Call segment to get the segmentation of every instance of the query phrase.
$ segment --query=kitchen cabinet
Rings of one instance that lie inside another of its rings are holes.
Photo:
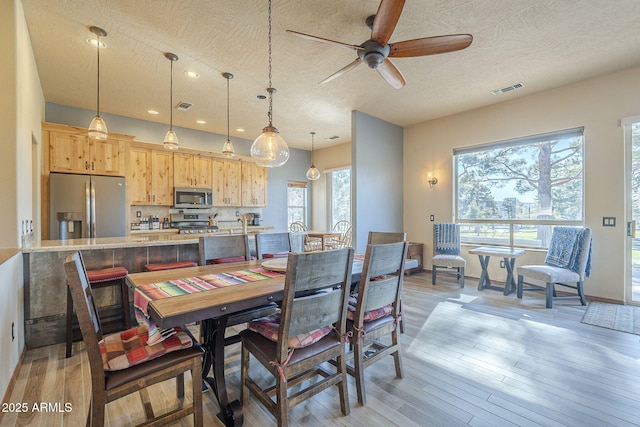
[[[129,153],[129,169],[127,186],[131,205],[154,205],[173,206],[173,153],[165,150],[158,150],[145,147],[131,146]]]
[[[212,174],[213,200],[214,206],[241,206],[241,162],[237,160],[230,160],[215,158],[212,161],[213,176]]]
[[[110,138],[105,141],[94,140],[87,137],[86,130],[71,128],[70,131],[49,131],[48,139],[49,145],[49,171],[57,172],[118,176],[125,176],[124,153],[124,141],[114,138]]]
[[[267,172],[265,168],[251,162],[241,162],[241,205],[247,207],[265,207],[267,204]]]
[[[174,153],[173,160],[174,164],[173,181],[174,187],[212,188],[212,158],[196,154]]]

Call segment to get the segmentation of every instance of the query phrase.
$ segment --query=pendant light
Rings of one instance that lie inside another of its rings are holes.
[[[227,139],[223,146],[222,153],[225,157],[230,157],[228,158],[234,157],[235,153],[234,148],[230,140],[230,104],[229,91],[230,79],[234,78],[233,74],[226,72],[222,73],[222,75],[227,81]]]
[[[98,37],[96,42],[97,56],[97,100],[96,115],[91,122],[88,129],[88,136],[93,139],[102,140],[106,140],[108,135],[107,127],[100,115],[100,52],[101,46],[100,37],[108,36],[105,30],[95,26],[91,26],[90,31]]]
[[[306,173],[307,180],[308,179],[312,181],[318,180],[320,177],[320,172],[316,167],[314,164],[313,160],[314,148],[314,138],[315,132],[310,132],[312,139],[311,161],[311,165]]]
[[[178,138],[172,127],[173,98],[173,62],[178,60],[177,55],[168,52],[163,55],[171,61],[171,67],[170,90],[170,127],[165,136],[163,144],[165,149],[175,150],[179,148],[179,143]]]
[[[273,126],[272,119],[272,102],[273,94],[277,91],[272,86],[272,20],[271,16],[272,4],[271,0],[269,0],[268,13],[268,54],[269,86],[267,90],[269,97],[269,103],[268,116],[269,124],[262,129],[262,134],[255,139],[251,147],[251,155],[259,165],[267,167],[279,167],[286,163],[289,157],[289,149],[287,144],[283,138],[279,135],[278,129]]]

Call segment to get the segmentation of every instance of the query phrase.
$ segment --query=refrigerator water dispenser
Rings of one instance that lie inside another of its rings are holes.
[[[57,212],[58,230],[59,240],[74,239],[82,238],[82,214],[79,212]]]

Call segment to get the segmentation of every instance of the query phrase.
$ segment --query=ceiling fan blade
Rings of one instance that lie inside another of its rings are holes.
[[[363,48],[356,45],[352,45],[336,41],[315,36],[306,34],[291,30],[285,30],[290,34],[309,40],[323,43],[338,47],[355,50],[359,50]]]
[[[362,62],[361,58],[357,58],[356,60],[339,70],[325,79],[318,83],[320,84],[324,84],[344,74],[354,68]]]
[[[376,41],[382,46],[386,45],[392,34],[400,17],[405,1],[406,0],[381,0],[377,13],[376,13],[372,28],[371,39]]]
[[[387,57],[376,69],[386,82],[390,85],[395,89],[399,89],[406,85],[406,80],[402,74]]]
[[[389,44],[390,50],[389,57],[413,57],[437,54],[461,50],[469,46],[473,40],[473,36],[469,34],[457,34],[453,35],[448,35],[422,38],[410,40]]]

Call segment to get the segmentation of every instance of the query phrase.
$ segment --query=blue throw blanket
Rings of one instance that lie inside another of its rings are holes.
[[[436,238],[436,253],[440,254],[455,255],[460,255],[460,247],[459,234],[456,225],[457,224],[449,223],[434,224],[434,230]]]
[[[566,227],[555,227],[552,235],[551,240],[545,261],[545,264],[552,266],[569,269],[579,274],[581,268],[580,261],[586,231],[584,228]],[[591,267],[591,244],[589,244],[589,251],[586,262],[585,274],[589,278]]]

